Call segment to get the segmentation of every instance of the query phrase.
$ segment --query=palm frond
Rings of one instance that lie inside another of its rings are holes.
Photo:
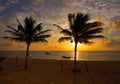
[[[68,21],[71,22],[73,21],[74,15],[75,14],[68,14]]]
[[[58,28],[58,29],[63,30],[63,28],[56,24],[52,24]]]
[[[74,22],[74,26],[72,30],[73,30],[74,33],[77,33],[82,32],[82,31],[84,27],[87,23],[89,19],[89,16],[87,14],[85,15],[81,13],[78,13],[76,16],[76,18]]]
[[[31,18],[33,17],[26,17],[24,21],[25,23],[25,33],[27,34],[31,34],[34,29],[34,26],[35,20]]]
[[[75,29],[73,28],[74,26],[75,14],[68,14],[68,21],[70,26],[70,30],[71,30]]]
[[[94,43],[88,40],[84,40],[83,42],[82,40],[82,43],[86,44],[90,44],[89,45]]]
[[[61,42],[68,40],[67,41],[72,40],[72,38],[70,37],[61,37],[61,39],[60,37],[58,41]]]
[[[75,26],[77,24],[83,24],[87,23],[88,19],[89,21],[89,16],[90,15],[86,14],[85,15],[81,13],[77,13],[75,22]]]
[[[16,17],[16,21],[19,23],[17,24],[22,24],[20,22]]]
[[[39,35],[41,36],[37,36],[33,38],[43,38],[41,39],[45,38],[44,39],[52,36],[50,35]]]
[[[101,22],[96,22],[98,21],[91,23],[87,23],[84,28],[83,28],[81,32],[83,32],[91,30],[95,28],[95,27],[99,27],[103,25],[105,25]]]
[[[88,22],[86,21],[90,20],[89,14],[85,14],[84,17],[83,17],[85,22]]]
[[[16,41],[25,42],[25,39],[18,37],[12,37],[6,36],[3,38],[12,40]]]
[[[25,30],[23,26],[19,24],[18,27],[18,31],[24,34],[25,34]]]
[[[33,31],[33,34],[37,32],[37,31],[41,31],[42,27],[42,24],[44,23],[41,23],[37,25]]]
[[[32,35],[34,37],[40,36],[43,35],[49,31],[52,31],[50,30],[45,30],[40,32],[39,32]]]
[[[83,37],[79,37],[83,39],[89,39],[87,40],[91,39],[102,38],[107,38],[102,35],[93,35],[87,36],[87,35]]]
[[[17,32],[17,29],[16,29],[12,27],[7,25],[7,27],[13,31]]]
[[[18,23],[18,31],[22,33],[25,33],[25,29],[24,28],[18,19],[16,17],[16,19]]]
[[[64,29],[59,33],[63,33],[65,35],[72,36],[72,34],[68,29]]]
[[[15,36],[22,36],[20,37],[24,36],[18,32],[16,32],[9,30],[5,30],[5,32],[7,32],[12,35]]]
[[[46,39],[42,38],[35,38],[31,41],[36,42],[48,42]]]
[[[39,33],[43,34],[48,32],[52,30],[45,30],[40,32]]]
[[[9,39],[11,37],[7,36],[2,37],[5,39]]]
[[[103,28],[95,28],[97,29],[93,29],[85,32],[84,31],[82,35],[86,34],[84,35],[90,35],[98,33],[102,33],[103,32]]]
[[[92,39],[99,38],[107,38],[102,35],[95,35],[93,36],[88,37]]]

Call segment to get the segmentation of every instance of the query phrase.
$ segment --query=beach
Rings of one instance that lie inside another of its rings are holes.
[[[89,67],[89,72],[86,71],[85,61],[78,61],[77,63],[77,67],[80,71],[81,72],[74,73],[72,72],[73,66],[73,61],[71,60],[56,60],[38,59],[29,59],[29,63],[28,68],[26,71],[24,68],[25,59],[18,59],[18,63],[16,65],[16,59],[14,58],[5,58],[5,60],[1,63],[3,69],[4,70],[0,71],[0,84],[120,84],[120,61],[87,61],[88,69]],[[62,63],[62,67],[61,65]]]

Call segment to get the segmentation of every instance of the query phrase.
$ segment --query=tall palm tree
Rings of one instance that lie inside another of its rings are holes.
[[[18,23],[18,24],[17,28],[14,28],[10,26],[6,26],[10,29],[4,31],[10,34],[10,36],[7,36],[3,37],[11,40],[13,40],[23,42],[25,42],[27,46],[26,54],[25,69],[29,68],[28,67],[28,60],[29,52],[29,48],[32,42],[47,42],[46,38],[50,37],[52,35],[45,34],[49,31],[51,30],[43,30],[42,23],[39,23],[36,27],[35,24],[35,20],[31,17],[26,17],[24,20],[24,25],[22,25],[18,19],[16,19]]]
[[[64,37],[59,38],[59,42],[61,42],[67,40],[75,43],[74,54],[74,67],[73,72],[76,71],[74,72],[78,71],[77,68],[77,63],[76,65],[77,58],[76,60],[77,51],[77,47],[78,43],[92,44],[94,42],[89,41],[92,39],[99,38],[104,38],[104,36],[98,34],[98,33],[102,33],[103,29],[103,28],[100,27],[103,25],[101,22],[94,21],[96,22],[88,22],[90,19],[88,14],[76,13],[78,14],[68,14],[68,21],[70,26],[69,29],[64,29],[58,25],[54,24],[54,26],[56,26],[61,30],[60,33],[62,33],[66,36]]]

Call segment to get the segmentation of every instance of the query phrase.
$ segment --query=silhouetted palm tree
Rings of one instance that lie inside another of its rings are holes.
[[[54,24],[56,26],[61,30],[60,33],[62,33],[67,37],[63,37],[59,38],[59,42],[67,40],[75,43],[74,56],[74,67],[73,71],[77,71],[76,59],[77,51],[77,44],[80,43],[90,44],[94,42],[89,41],[92,39],[99,38],[104,38],[104,36],[100,35],[97,34],[100,33],[103,31],[103,28],[99,27],[103,25],[101,22],[96,22],[98,21],[92,22],[88,22],[90,19],[88,14],[85,14],[85,15],[81,13],[76,13],[78,14],[68,14],[68,21],[70,26],[69,29],[64,29],[58,25]]]
[[[25,69],[29,68],[28,67],[28,63],[29,49],[31,43],[34,42],[47,42],[46,38],[50,37],[52,35],[46,35],[47,32],[51,30],[43,30],[42,23],[41,23],[36,26],[35,25],[35,20],[32,19],[32,17],[26,17],[24,21],[25,25],[24,23],[24,26],[22,25],[18,19],[17,18],[18,25],[17,29],[10,26],[6,26],[10,29],[5,31],[5,32],[9,32],[8,33],[12,35],[10,36],[6,36],[3,38],[9,38],[7,39],[23,42],[25,42],[27,46],[26,54]]]

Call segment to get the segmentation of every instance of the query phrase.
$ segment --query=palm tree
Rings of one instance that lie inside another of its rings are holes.
[[[6,26],[10,29],[4,31],[10,34],[10,36],[7,36],[3,37],[11,40],[13,40],[23,42],[25,42],[27,46],[26,54],[25,69],[29,68],[28,67],[28,60],[29,52],[29,48],[32,42],[47,42],[46,38],[50,37],[52,35],[44,34],[46,33],[51,30],[43,30],[42,23],[39,23],[36,27],[35,24],[35,19],[34,21],[32,17],[26,17],[24,20],[24,24],[25,22],[24,26],[22,25],[18,19],[16,19],[18,23],[17,29],[10,26]]]
[[[77,51],[77,47],[78,43],[92,44],[94,42],[89,41],[92,39],[99,38],[104,38],[104,36],[98,34],[98,33],[102,33],[103,29],[103,28],[100,27],[103,25],[101,22],[94,21],[96,22],[88,22],[90,19],[88,14],[76,13],[78,14],[68,14],[68,21],[70,26],[69,29],[64,29],[58,25],[54,24],[53,25],[58,27],[60,29],[60,33],[62,33],[66,36],[64,37],[59,38],[59,42],[61,42],[67,40],[75,43],[74,54],[74,67],[73,72],[79,71],[77,69],[77,63],[76,65],[77,58],[76,60]]]

